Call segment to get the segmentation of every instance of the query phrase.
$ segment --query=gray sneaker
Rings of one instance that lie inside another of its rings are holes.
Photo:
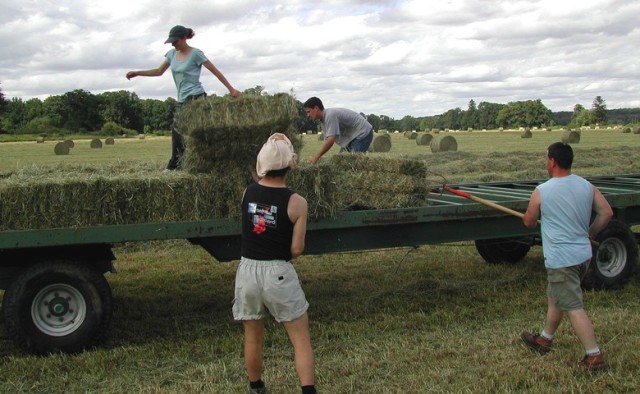
[[[249,388],[248,394],[268,394],[268,389],[267,391],[266,385],[265,387],[256,389]]]

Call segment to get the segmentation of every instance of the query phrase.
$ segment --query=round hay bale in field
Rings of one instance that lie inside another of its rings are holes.
[[[521,134],[521,138],[532,138],[532,133],[529,128],[525,128],[525,129]]]
[[[417,139],[418,133],[414,132],[410,132],[409,136],[407,137],[410,139]]]
[[[640,127],[636,127],[633,129],[633,133],[636,134],[640,134]]]
[[[374,152],[389,152],[391,149],[391,139],[389,135],[387,134],[382,134],[374,137],[374,138],[371,145],[373,153]]]
[[[410,137],[412,133],[412,131],[406,131],[403,133],[404,137],[409,138],[410,138]]]
[[[318,133],[318,141],[323,141],[324,139],[323,133]]]
[[[68,139],[63,142],[67,144],[69,148],[74,148],[75,144],[73,140]]]
[[[433,153],[439,152],[450,151],[457,151],[457,142],[453,136],[449,135],[438,135],[433,138],[430,143],[430,148]]]
[[[431,140],[433,139],[433,135],[428,133],[419,133],[418,137],[416,139],[416,143],[417,145],[426,146],[430,145]]]
[[[68,155],[70,150],[69,145],[64,142],[58,142],[54,147],[54,153],[57,155]]]
[[[45,142],[45,138],[42,136],[40,136],[36,138],[36,143],[43,143]]]
[[[115,141],[113,137],[107,137],[105,140],[105,144],[108,145],[114,145]]]
[[[564,130],[561,137],[561,141],[566,144],[571,143],[575,144],[580,142],[580,132],[576,131],[573,131],[569,129],[570,130]]]
[[[96,138],[97,139],[92,139],[90,143],[90,147],[93,149],[103,148],[102,147],[102,142],[100,139]]]
[[[623,127],[622,133],[631,133],[631,131],[630,127],[625,127],[624,129]]]
[[[146,137],[144,133],[143,134],[139,134],[138,137],[138,138],[142,140],[146,138],[144,137]]]

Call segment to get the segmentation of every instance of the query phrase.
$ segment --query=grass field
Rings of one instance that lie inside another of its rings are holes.
[[[540,330],[545,311],[545,278],[540,247],[534,247],[524,261],[512,266],[485,264],[470,242],[419,247],[300,257],[295,263],[310,304],[312,339],[316,355],[317,385],[321,393],[524,392],[556,393],[561,392],[636,392],[640,389],[639,314],[640,279],[636,277],[622,290],[585,293],[586,310],[594,322],[597,337],[612,369],[600,374],[578,373],[565,364],[583,357],[581,348],[567,321],[561,325],[552,354],[537,357],[517,341],[520,330]],[[115,249],[117,274],[106,275],[114,295],[115,308],[110,332],[104,347],[78,355],[30,356],[13,347],[0,323],[0,392],[64,393],[68,392],[149,393],[244,393],[247,387],[243,361],[241,326],[232,320],[233,281],[237,262],[219,264],[201,249],[182,241],[117,245]],[[454,180],[510,177],[540,176],[546,145],[559,139],[560,132],[535,131],[532,139],[521,139],[519,133],[477,132],[454,133],[460,152],[436,154],[399,134],[394,134],[391,154],[426,160],[434,170]],[[168,137],[148,137],[144,140],[119,138],[114,145],[92,150],[79,139],[69,156],[53,156],[53,143],[0,143],[0,173],[35,166],[55,166],[64,160],[86,165],[118,161],[155,163],[161,171],[171,151]],[[576,173],[640,172],[640,135],[585,131],[576,149]],[[282,329],[271,320],[265,347],[265,379],[273,393],[299,393],[290,345]],[[316,136],[306,136],[302,159],[309,157],[320,144]]]

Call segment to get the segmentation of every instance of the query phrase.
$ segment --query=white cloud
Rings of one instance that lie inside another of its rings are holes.
[[[124,79],[127,70],[158,67],[170,45],[162,44],[170,28],[177,23],[193,28],[197,35],[189,42],[203,51],[239,90],[261,85],[271,92],[293,90],[300,101],[317,94],[329,106],[345,106],[360,112],[389,115],[394,117],[434,115],[456,107],[466,108],[469,100],[503,103],[540,98],[551,110],[571,110],[577,102],[589,107],[596,94],[604,97],[609,108],[638,107],[638,66],[633,51],[640,40],[640,30],[636,27],[640,3],[623,0],[585,0],[578,3],[553,0],[512,1],[506,0],[448,0],[427,2],[423,0],[331,0],[321,3],[297,0],[224,0],[159,2],[147,0],[60,0],[56,1],[4,0],[0,21],[0,34],[6,44],[4,57],[0,58],[0,88],[7,97],[42,98],[81,88],[95,93],[124,89],[134,91],[142,98],[175,97],[175,88],[169,73],[159,78]],[[209,92],[223,94],[227,91],[206,69],[201,80]]]

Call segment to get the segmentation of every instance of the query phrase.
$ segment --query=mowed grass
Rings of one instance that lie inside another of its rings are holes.
[[[519,343],[518,336],[521,330],[540,331],[545,311],[545,276],[540,247],[534,247],[521,263],[514,265],[486,265],[471,242],[302,257],[294,261],[309,301],[312,339],[316,355],[317,386],[325,393],[515,392],[637,392],[639,367],[640,280],[636,277],[622,290],[585,293],[586,308],[612,369],[597,375],[577,372],[565,363],[582,358],[582,349],[567,320],[560,327],[552,354],[538,357]],[[241,393],[246,391],[241,325],[233,321],[231,311],[236,263],[220,264],[202,250],[184,241],[120,244],[115,249],[117,274],[107,274],[116,304],[111,327],[105,346],[77,355],[30,356],[15,348],[6,337],[0,343],[0,392]],[[423,158],[448,174],[468,162],[470,172],[484,162],[483,173],[511,174],[503,161],[515,165],[519,157],[529,157],[528,167],[544,166],[543,151],[560,133],[539,131],[529,140],[520,139],[519,133],[455,133],[460,153],[437,155],[396,133],[391,154]],[[630,160],[634,170],[640,135],[586,131],[575,148],[581,171],[614,171]],[[282,328],[270,319],[265,347],[265,380],[273,393],[299,393],[291,347]],[[98,153],[88,150],[87,155],[103,154],[102,160],[156,160],[162,169],[171,147],[168,137],[142,140],[120,141]],[[0,170],[16,170],[6,163],[29,154],[28,150],[13,154],[12,144],[0,144]],[[306,136],[302,159],[311,155],[320,144],[315,136]],[[35,155],[20,166],[52,166]],[[80,159],[80,149],[65,158]],[[136,143],[137,149],[127,150],[124,145]],[[7,336],[0,324],[0,336]]]

